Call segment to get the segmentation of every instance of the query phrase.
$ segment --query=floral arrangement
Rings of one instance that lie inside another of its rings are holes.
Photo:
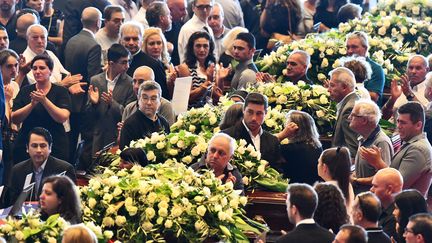
[[[167,241],[175,239],[179,241],[200,242],[210,237],[216,237],[220,240],[231,242],[249,242],[243,232],[248,231],[258,233],[268,228],[247,218],[242,208],[247,202],[247,198],[239,195],[238,191],[233,190],[233,186],[231,182],[224,184],[209,171],[198,174],[184,164],[171,159],[162,164],[152,164],[145,167],[134,166],[130,169],[125,169],[114,171],[106,168],[102,175],[98,175],[91,179],[88,186],[80,188],[85,221],[93,221],[104,229],[113,229],[118,240],[128,240],[133,239],[138,242],[155,241]]]
[[[56,243],[61,241],[63,230],[70,224],[57,214],[51,216],[45,221],[40,220],[40,214],[33,210],[31,210],[27,213],[23,213],[22,219],[16,219],[11,217],[6,220],[3,225],[0,226],[0,236],[6,239],[7,242],[15,241],[22,242],[27,242]],[[110,231],[102,231],[101,227],[96,225],[93,223],[85,223],[86,226],[96,234],[99,242],[106,242],[113,237],[113,233]]]
[[[336,120],[336,104],[329,99],[329,94],[326,88],[320,85],[309,85],[302,81],[301,81],[296,85],[290,82],[280,83],[260,83],[255,86],[249,88],[249,92],[258,92],[267,96],[270,104],[273,105],[280,105],[282,110],[290,110],[292,109],[305,111],[313,117],[320,132],[321,135],[332,131],[332,128]]]
[[[379,0],[376,6],[371,12],[375,15],[379,15],[383,16],[392,15],[396,15],[409,17],[413,17],[421,19],[423,18],[432,16],[432,2],[429,0]]]
[[[211,138],[212,134],[219,131],[218,126],[221,120],[221,116],[222,112],[218,107],[214,107],[206,104],[203,108],[193,108],[189,110],[184,114],[180,114],[177,120],[171,127],[171,132],[178,132],[182,130],[188,131],[192,133],[203,135],[207,138]]]
[[[277,171],[269,166],[267,161],[261,159],[261,154],[255,150],[255,149],[250,143],[248,146],[245,140],[241,139],[242,140],[237,141],[237,147],[234,153],[233,159],[231,161],[239,170],[243,177],[243,181],[245,188],[249,189],[253,189],[259,186],[268,189],[272,191],[281,192],[285,192],[288,185],[288,180],[283,178]]]
[[[173,132],[167,135],[163,133],[154,133],[149,137],[131,142],[130,147],[141,148],[145,150],[148,159],[150,163],[163,163],[169,159],[175,159],[186,164],[190,164],[198,161],[202,154],[206,152],[207,146],[207,142],[205,138],[187,131],[183,130],[177,133]]]
[[[266,115],[264,120],[263,129],[271,133],[277,133],[283,130],[285,126],[286,120],[286,112],[282,109],[282,105],[276,105],[274,108],[270,106],[268,107]]]

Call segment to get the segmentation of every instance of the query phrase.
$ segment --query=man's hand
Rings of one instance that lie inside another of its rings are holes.
[[[74,95],[85,93],[85,92],[82,88],[82,87],[87,85],[87,83],[85,82],[80,82],[75,84],[74,84],[69,87],[68,89],[71,94]]]
[[[281,132],[281,134],[280,135],[284,138],[282,139],[293,137],[295,135],[299,128],[297,124],[293,122],[289,122],[284,128]]]
[[[111,90],[107,92],[109,93],[103,92],[101,96],[102,101],[104,101],[107,105],[111,105],[112,103],[112,91]]]
[[[26,58],[21,54],[20,54],[18,62],[19,62],[19,72],[23,74],[24,75],[26,75],[29,71],[30,73],[31,67],[31,62],[26,63]]]
[[[362,146],[359,149],[360,157],[365,160],[372,166],[375,168],[379,168],[380,163],[381,159],[381,149],[376,146],[369,147],[369,148]]]
[[[89,87],[88,94],[89,99],[92,104],[98,104],[99,102],[99,93],[98,88],[93,86],[94,85],[90,85]]]
[[[123,120],[122,122],[118,122],[117,124],[117,128],[118,132],[120,132],[124,124]]]
[[[391,82],[390,90],[391,94],[391,99],[396,100],[400,97],[403,91],[402,92],[402,87],[398,84],[398,80],[397,79],[393,79]],[[402,78],[405,76],[402,76],[401,79],[402,81]]]
[[[401,87],[402,91],[406,97],[407,97],[412,94],[413,94],[412,87],[411,89],[410,81],[407,75],[405,74],[401,76]]]
[[[257,72],[256,74],[256,78],[257,82],[262,82],[267,83],[272,82],[276,82],[275,78],[271,75],[268,73],[261,72]]]
[[[60,83],[60,85],[67,87],[69,87],[77,83],[79,83],[82,79],[83,78],[81,74],[76,74],[74,75],[67,75]]]
[[[231,181],[233,185],[235,184],[237,179],[236,179],[235,175],[234,177],[230,171],[228,174],[228,177],[225,183],[227,183]]]

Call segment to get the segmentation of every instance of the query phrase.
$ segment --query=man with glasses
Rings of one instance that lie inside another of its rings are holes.
[[[138,110],[129,117],[125,121],[120,133],[120,140],[119,145],[122,150],[125,146],[129,146],[130,142],[139,139],[146,137],[150,137],[153,132],[158,132],[163,131],[168,134],[170,131],[169,125],[165,118],[157,114],[157,112],[161,104],[161,97],[162,93],[160,85],[154,81],[145,81],[139,86],[138,95]]]
[[[214,4],[214,0],[194,0],[192,9],[193,9],[194,14],[191,19],[184,24],[181,29],[178,38],[178,50],[180,59],[180,63],[183,63],[185,59],[186,46],[191,35],[198,31],[204,31],[208,32],[214,41],[214,36],[212,30],[208,24],[208,18],[212,10]],[[217,50],[214,51],[217,53]]]
[[[107,54],[108,62],[108,66],[106,71],[92,77],[88,92],[89,96],[89,101],[86,108],[89,116],[89,120],[93,122],[91,129],[93,129],[93,144],[92,153],[93,155],[109,144],[116,141],[117,135],[117,123],[121,121],[122,114],[125,106],[137,99],[133,92],[132,78],[125,73],[129,69],[130,53],[126,48],[119,44],[113,44],[108,50]]]
[[[134,93],[137,97],[138,100],[127,105],[124,110],[122,117],[122,123],[130,116],[138,110],[138,101],[140,97],[138,96],[138,92],[140,85],[147,81],[154,81],[155,77],[153,70],[147,66],[141,66],[134,71],[133,78],[133,89]],[[175,114],[170,101],[162,97],[161,98],[161,104],[157,113],[162,116],[166,119],[170,126],[175,122]]]
[[[378,123],[381,118],[381,111],[376,103],[367,99],[362,99],[357,101],[356,101],[352,111],[348,118],[349,118],[349,127],[360,135],[358,138],[359,143],[359,147],[366,148],[375,146],[381,149],[381,157],[386,164],[390,165],[393,154],[393,147],[389,137],[382,131]],[[357,152],[355,159],[355,173],[352,179],[354,190],[356,194],[362,192],[368,191],[371,185],[372,179],[377,170],[372,166]]]
[[[331,78],[329,82],[328,91],[330,94],[330,98],[337,103],[337,118],[332,140],[332,147],[343,146],[348,147],[352,158],[355,158],[358,147],[358,134],[354,130],[350,128],[348,118],[354,106],[355,101],[359,99],[359,97],[355,92],[355,76],[349,69],[342,67],[338,67],[330,72]]]
[[[218,51],[217,55],[219,56],[224,52],[224,48],[222,46],[222,41],[225,36],[230,30],[229,28],[225,27],[223,23],[224,21],[224,12],[222,7],[221,4],[220,4],[216,2],[210,15],[208,19],[208,23],[209,25],[212,29],[214,34],[215,40],[215,47]]]
[[[406,228],[405,229],[404,237],[406,241],[406,243],[431,243],[432,241],[432,215],[429,213],[421,213],[413,215],[409,219],[409,221]]]
[[[364,192],[357,195],[353,203],[351,213],[351,217],[354,224],[362,227],[366,230],[368,237],[368,242],[392,243],[389,237],[378,225],[378,221],[381,214],[381,203],[379,199],[373,193],[369,192]]]

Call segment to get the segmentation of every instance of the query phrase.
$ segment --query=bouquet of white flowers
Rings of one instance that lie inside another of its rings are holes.
[[[379,0],[375,8],[371,11],[374,15],[378,15],[385,16],[391,15],[395,16],[396,15],[402,16],[420,18],[418,19],[426,18],[432,16],[432,2],[429,0]]]
[[[145,167],[135,166],[130,169],[125,169],[114,171],[107,168],[102,175],[98,175],[90,180],[89,185],[80,189],[85,219],[102,225],[103,229],[114,229],[116,239],[139,242],[154,241],[177,240],[181,242],[201,242],[207,238],[214,237],[227,242],[249,242],[243,232],[250,231],[258,234],[268,228],[247,218],[242,208],[247,202],[247,198],[239,196],[239,192],[235,191],[231,182],[224,184],[209,170],[199,174],[185,165],[174,160],[168,160],[162,164],[152,164]]]

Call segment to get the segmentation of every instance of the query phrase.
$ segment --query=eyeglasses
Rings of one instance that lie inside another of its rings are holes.
[[[211,10],[213,6],[211,5],[196,5],[195,7],[200,10],[202,11],[203,10]]]
[[[405,233],[409,233],[416,234],[413,230],[406,227],[404,230]]]
[[[127,59],[129,60],[118,61],[115,63],[122,65],[126,65],[126,64],[130,65],[132,60],[131,59]]]

